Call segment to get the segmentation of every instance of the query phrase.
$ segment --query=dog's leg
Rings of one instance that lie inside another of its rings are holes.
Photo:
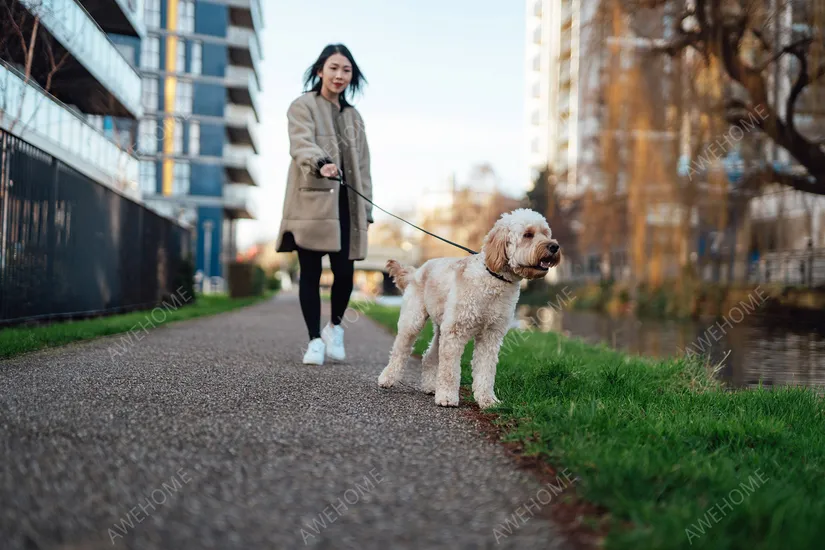
[[[411,353],[413,344],[424,325],[427,317],[423,302],[417,295],[414,290],[408,290],[403,303],[398,323],[398,332],[391,351],[389,362],[378,378],[378,382],[381,387],[388,388],[393,386],[401,377],[408,358]]]
[[[439,359],[439,327],[434,322],[433,327],[433,338],[429,346],[422,359],[422,364],[421,387],[423,392],[430,394],[434,394],[436,389],[436,381]]]
[[[446,406],[459,406],[459,392],[461,368],[461,357],[468,339],[455,327],[442,326],[439,339],[439,360],[435,394],[435,401],[437,405]]]
[[[500,331],[491,330],[483,332],[476,337],[474,347],[472,363],[473,391],[474,397],[480,408],[484,409],[499,403],[494,392],[494,385],[499,352],[504,336]]]

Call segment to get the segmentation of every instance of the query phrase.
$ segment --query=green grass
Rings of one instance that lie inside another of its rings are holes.
[[[269,293],[262,297],[232,299],[225,295],[199,295],[194,303],[177,307],[171,302],[157,310],[147,310],[77,321],[62,322],[46,325],[12,327],[0,330],[0,358],[9,358],[20,354],[62,345],[73,342],[127,332],[136,328],[135,334],[143,334],[142,324],[149,330],[167,323],[215,314],[253,304],[273,294]]]
[[[825,410],[823,399],[807,388],[787,388],[728,391],[715,382],[701,363],[682,360],[656,361],[623,354],[548,333],[508,333],[499,361],[495,390],[502,403],[496,410],[509,440],[523,442],[527,454],[540,456],[559,469],[568,468],[581,478],[576,488],[579,496],[610,511],[606,547],[622,549],[677,548],[742,549],[803,549],[821,547],[825,532]],[[364,312],[394,331],[399,309],[367,305]],[[462,361],[462,384],[469,384],[469,344]],[[416,352],[422,352],[431,333],[428,327],[416,345]]]

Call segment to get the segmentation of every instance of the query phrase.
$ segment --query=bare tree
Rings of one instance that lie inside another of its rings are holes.
[[[69,52],[56,44],[54,38],[41,26],[40,14],[51,9],[40,2],[25,8],[18,0],[0,0],[0,59],[9,64],[20,73],[23,85],[17,93],[15,113],[8,113],[7,108],[11,103],[9,95],[14,91],[4,86],[0,91],[0,121],[4,121],[8,130],[12,131],[20,125],[24,129],[35,115],[40,102],[36,102],[34,111],[23,121],[24,97],[31,82],[35,81],[46,93],[50,92],[55,75],[63,68],[69,58]],[[42,59],[45,63],[33,63]]]
[[[799,100],[816,85],[821,85],[825,79],[825,39],[822,26],[825,22],[825,4],[818,0],[695,0],[688,2],[677,0],[629,0],[626,4],[626,13],[643,14],[648,10],[671,6],[676,14],[668,38],[650,36],[637,26],[637,34],[653,39],[653,52],[677,58],[690,51],[696,52],[708,67],[717,64],[725,76],[743,93],[730,95],[724,105],[727,120],[732,124],[755,120],[759,130],[773,142],[786,150],[807,172],[778,171],[768,163],[752,168],[745,177],[744,186],[757,187],[762,184],[778,183],[806,192],[825,195],[825,150],[821,141],[800,131],[797,118]],[[776,92],[778,79],[788,79],[789,91],[786,97]],[[805,25],[791,26],[789,14],[796,12]],[[763,117],[753,117],[756,109],[763,109],[768,113]]]

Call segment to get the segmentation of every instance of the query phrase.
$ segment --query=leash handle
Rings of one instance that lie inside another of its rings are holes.
[[[370,199],[365,196],[344,181],[339,169],[339,176],[327,178],[339,182],[340,185],[351,190],[376,208],[389,215],[425,233],[446,243],[463,250],[471,254],[478,254],[478,252],[444,238],[433,233],[410,222],[384,209],[377,205]]]

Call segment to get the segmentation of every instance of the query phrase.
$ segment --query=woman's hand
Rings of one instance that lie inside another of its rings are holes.
[[[323,177],[330,178],[336,177],[338,174],[338,169],[336,165],[331,163],[325,165],[320,169],[320,173]]]

